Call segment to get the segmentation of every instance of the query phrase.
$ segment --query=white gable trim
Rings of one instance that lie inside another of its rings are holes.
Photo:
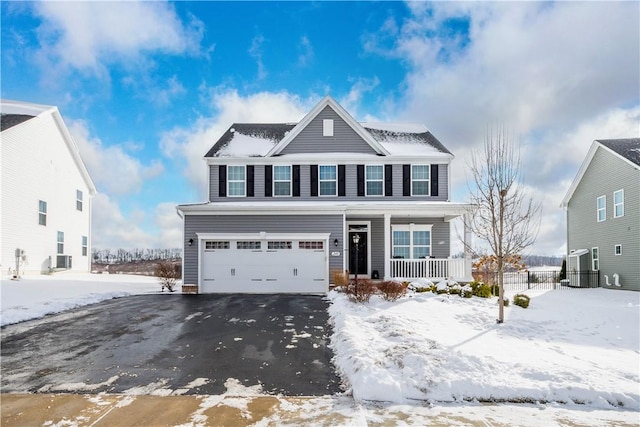
[[[595,154],[599,148],[603,149],[635,168],[638,169],[638,165],[635,164],[628,159],[611,149],[602,144],[598,140],[594,140],[584,160],[579,169],[577,174],[563,199],[561,203],[560,207],[567,208],[568,204],[581,180],[586,172]]]
[[[342,119],[361,137],[369,144],[376,153],[383,155],[389,155],[390,153],[365,130],[363,126],[359,123],[328,94],[291,130],[274,148],[269,151],[265,157],[269,157],[280,154],[284,148],[288,146],[290,142],[298,136],[324,108],[328,106],[332,108],[336,113]]]

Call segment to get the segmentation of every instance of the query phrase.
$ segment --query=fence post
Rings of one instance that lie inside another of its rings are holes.
[[[527,270],[527,289],[530,289],[530,282],[531,284],[530,277],[530,272],[531,271]]]

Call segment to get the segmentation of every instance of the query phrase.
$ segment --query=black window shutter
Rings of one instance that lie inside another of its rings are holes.
[[[438,165],[433,163],[430,167],[430,178],[431,196],[438,196]]]
[[[247,166],[246,167],[246,193],[247,197],[254,197],[254,167],[253,165],[249,165]]]
[[[403,165],[403,196],[410,196],[411,194],[411,165]]]
[[[272,197],[272,165],[265,165],[265,197]]]
[[[393,186],[392,181],[393,169],[393,165],[385,165],[385,170],[384,174],[385,178],[385,196],[392,196],[393,194]]]
[[[292,192],[293,197],[299,197],[300,195],[300,165],[293,165],[292,168],[292,184],[293,188]]]
[[[318,165],[310,165],[310,195],[313,196],[318,196]]]
[[[338,165],[338,196],[345,196],[346,192],[345,165]]]
[[[357,195],[360,196],[365,196],[365,166],[363,165],[357,165]]]
[[[226,197],[226,165],[219,165],[219,197]]]

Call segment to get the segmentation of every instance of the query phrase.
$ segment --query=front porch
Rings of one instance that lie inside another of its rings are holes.
[[[452,258],[444,259],[429,258],[427,259],[390,259],[390,272],[389,276],[394,279],[401,279],[412,280],[424,278],[434,281],[438,281],[449,278],[462,282],[467,282],[471,281],[471,261],[464,258],[450,259]]]

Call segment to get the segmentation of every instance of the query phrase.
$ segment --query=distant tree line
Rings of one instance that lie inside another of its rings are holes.
[[[182,250],[178,248],[164,249],[142,249],[138,248],[132,249],[122,249],[112,250],[108,248],[104,249],[96,248],[92,248],[92,258],[94,263],[113,264],[158,260],[180,260],[182,256]]]
[[[521,262],[527,267],[552,266],[561,266],[565,258],[561,256],[555,256],[533,255],[525,255],[521,257]],[[464,258],[464,252],[460,252],[451,256],[453,258]]]

